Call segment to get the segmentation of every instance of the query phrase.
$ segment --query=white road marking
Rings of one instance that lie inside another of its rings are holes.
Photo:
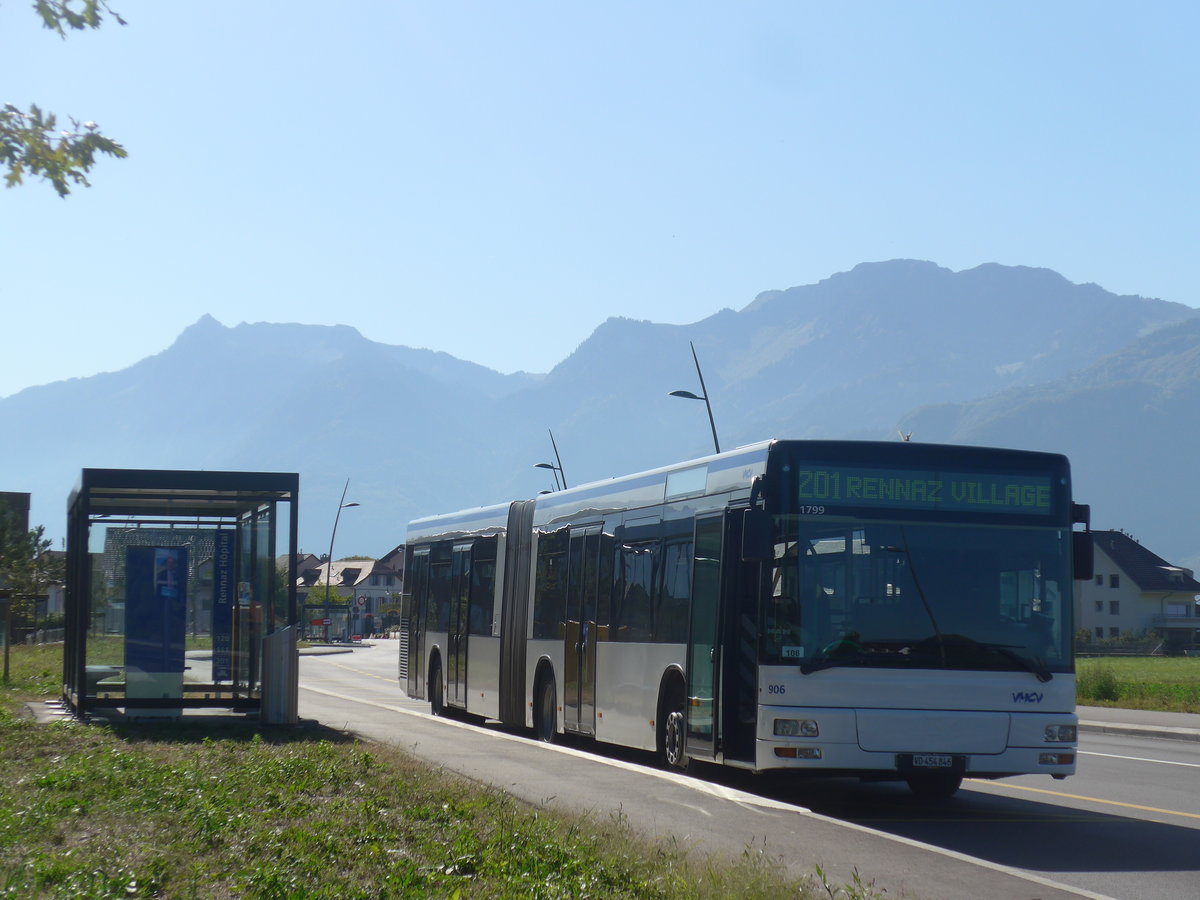
[[[1192,763],[1154,759],[1087,751],[1078,751],[1079,755],[1085,755],[1110,758],[1131,761],[1144,762],[1185,767],[1200,768],[1200,763]]]

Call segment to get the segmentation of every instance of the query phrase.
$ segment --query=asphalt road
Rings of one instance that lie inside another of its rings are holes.
[[[547,746],[497,727],[431,717],[426,703],[408,700],[396,680],[397,645],[386,641],[348,653],[301,656],[300,714],[323,724],[403,747],[413,754],[471,778],[501,787],[530,804],[586,811],[597,817],[619,816],[648,836],[669,840],[697,853],[738,855],[749,846],[780,860],[795,875],[807,875],[819,864],[835,883],[848,882],[855,870],[890,897],[945,898],[1018,898],[1109,897],[1135,900],[1200,896],[1200,742],[1084,732],[1078,776],[1060,782],[1036,775],[991,782],[968,781],[952,801],[934,808],[917,805],[904,785],[863,784],[851,779],[822,779],[795,784],[709,767],[693,778],[657,770],[646,755],[590,744]]]

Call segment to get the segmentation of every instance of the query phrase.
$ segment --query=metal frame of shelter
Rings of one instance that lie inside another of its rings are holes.
[[[264,714],[281,694],[294,712],[296,690],[294,657],[297,610],[295,569],[299,478],[298,474],[209,471],[84,469],[68,503],[63,699],[77,717],[122,708],[127,715],[178,715],[187,708],[215,708]],[[286,527],[288,572],[276,569],[280,527]]]

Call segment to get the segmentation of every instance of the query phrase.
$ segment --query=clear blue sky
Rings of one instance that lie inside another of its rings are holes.
[[[161,350],[205,312],[227,325],[250,321],[350,324],[377,341],[438,349],[504,371],[547,371],[610,315],[683,323],[750,302],[759,291],[814,282],[864,261],[914,256],[958,270],[990,261],[1053,268],[1073,281],[1200,306],[1200,255],[1197,250],[1200,7],[1193,3],[767,2],[749,3],[511,3],[111,0],[129,23],[61,39],[40,27],[28,0],[1,0],[0,5],[0,100],[93,120],[130,150],[127,161],[101,161],[86,188],[61,201],[44,182],[0,192],[4,351],[0,356],[0,397],[30,385],[124,367]]]

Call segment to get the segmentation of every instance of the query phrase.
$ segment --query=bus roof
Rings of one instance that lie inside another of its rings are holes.
[[[768,453],[775,441],[763,441],[728,451],[624,476],[616,477],[538,496],[534,519],[535,525],[577,516],[588,509],[598,513],[657,505],[666,502],[743,490],[748,492],[754,479],[765,472]]]
[[[755,478],[766,472],[768,457],[773,450],[788,450],[819,458],[843,454],[861,459],[872,457],[897,461],[1000,458],[1015,465],[1056,467],[1068,465],[1064,456],[1048,452],[918,442],[830,440],[785,440],[771,439],[649,470],[601,480],[558,491],[543,493],[536,498],[534,525],[572,519],[592,511],[598,516],[613,511],[646,507],[703,496],[743,491],[748,492]],[[416,519],[408,525],[407,543],[438,537],[444,539],[505,532],[511,502]]]

